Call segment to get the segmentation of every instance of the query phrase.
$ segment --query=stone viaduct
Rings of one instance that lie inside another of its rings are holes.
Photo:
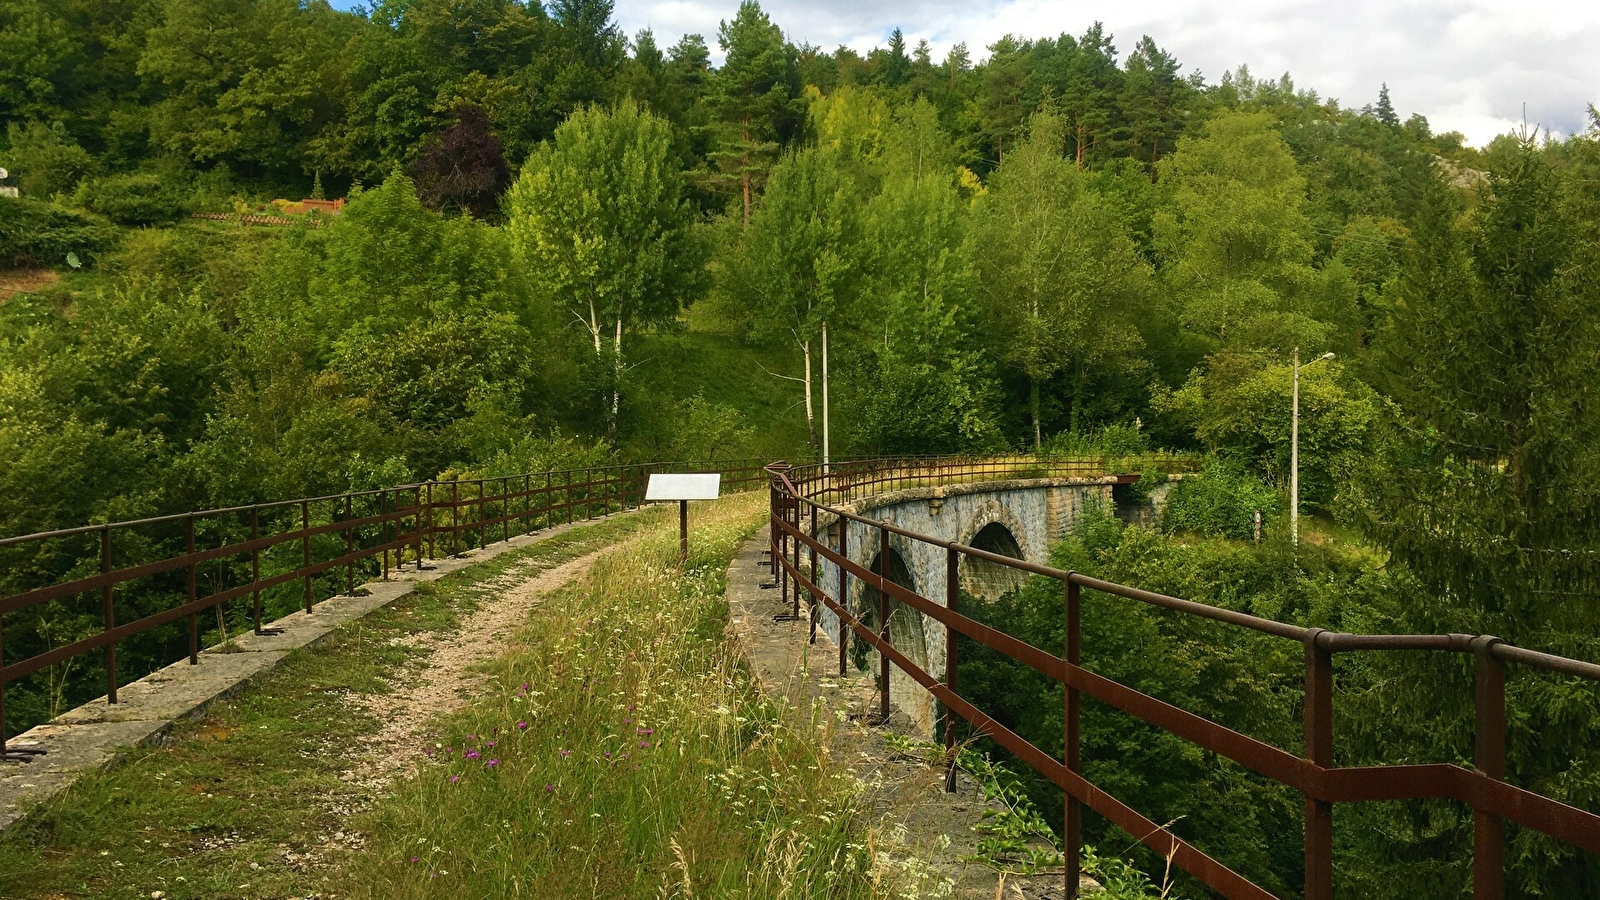
[[[937,538],[1036,563],[1047,563],[1051,546],[1066,535],[1086,507],[1101,503],[1125,520],[1147,520],[1164,500],[1169,485],[1161,485],[1142,504],[1119,503],[1116,476],[1085,478],[1051,478],[980,482],[899,490],[873,495],[844,507],[845,511]],[[943,605],[947,594],[947,554],[938,547],[891,534],[888,565],[889,579]],[[946,663],[944,627],[893,601],[889,618],[891,643],[926,671],[942,680]],[[961,592],[982,599],[993,599],[1024,584],[1027,574],[994,562],[963,557],[958,568]],[[925,735],[931,735],[937,713],[932,696],[896,667],[891,666],[890,697],[894,706],[911,718]],[[846,545],[852,561],[878,571],[880,537],[875,528],[851,522]],[[849,581],[849,609],[874,628],[878,620],[878,592],[853,576]],[[877,653],[861,640],[851,643],[852,665],[877,672]],[[821,561],[819,583],[837,598],[841,574],[838,567]],[[819,628],[837,643],[840,637],[840,619],[824,606],[819,608]],[[839,523],[831,517],[818,523],[819,537],[835,550],[839,547]]]

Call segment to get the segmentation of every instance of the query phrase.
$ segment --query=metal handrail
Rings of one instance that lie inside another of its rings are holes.
[[[108,703],[118,702],[118,642],[187,617],[189,662],[199,664],[199,614],[236,598],[251,596],[253,629],[262,634],[262,591],[299,581],[306,613],[335,592],[317,587],[317,576],[344,567],[346,594],[355,589],[355,565],[376,559],[382,575],[434,556],[441,540],[449,553],[486,543],[496,527],[503,539],[562,521],[571,522],[642,504],[649,474],[666,471],[713,471],[724,475],[727,489],[748,489],[766,481],[765,459],[742,459],[609,465],[538,473],[438,481],[80,526],[0,539],[0,550],[12,550],[78,537],[99,536],[98,573],[73,577],[72,570],[84,561],[84,553],[61,553],[64,571],[43,576],[44,583],[0,597],[0,626],[5,616],[53,600],[100,593],[103,620],[98,632],[26,657],[5,659],[5,630],[0,627],[0,760],[7,756],[6,686],[38,671],[97,650],[104,652]],[[156,585],[174,596],[174,603],[130,621],[116,620],[117,591],[127,585],[185,572],[186,587]],[[155,557],[114,566],[114,535],[130,530],[182,526],[182,534],[157,535]],[[200,590],[200,567],[230,561],[249,570],[206,594]],[[299,543],[299,564],[278,572],[262,572],[263,552]],[[196,525],[205,525],[221,542],[219,546],[196,547]],[[343,536],[343,548],[331,551],[327,540]],[[277,523],[263,522],[263,513],[271,513]]]
[[[1513,646],[1489,635],[1352,635],[1292,625],[1025,561],[903,528],[824,501],[838,496],[861,500],[864,487],[902,488],[995,479],[1028,466],[1052,479],[1049,461],[904,459],[847,468],[843,487],[819,467],[769,466],[771,568],[798,619],[802,592],[807,595],[813,643],[822,607],[834,613],[841,622],[838,667],[843,677],[852,634],[880,653],[879,715],[888,718],[891,662],[945,705],[946,750],[955,746],[955,716],[966,720],[1063,790],[1066,896],[1076,897],[1081,847],[1080,807],[1087,806],[1225,897],[1273,900],[1270,893],[1087,781],[1079,772],[1079,695],[1087,695],[1305,794],[1305,894],[1306,900],[1331,900],[1333,876],[1332,803],[1448,797],[1473,807],[1475,835],[1474,900],[1502,900],[1504,893],[1504,827],[1508,820],[1600,854],[1600,815],[1505,782],[1505,662],[1600,682],[1600,665]],[[1085,588],[1294,641],[1305,646],[1305,750],[1301,757],[1096,674],[1079,666],[1081,591]],[[1333,652],[1416,650],[1468,653],[1476,658],[1475,710],[1477,735],[1473,769],[1448,764],[1336,767],[1333,761]],[[1064,684],[1064,758],[1058,761],[957,694],[956,634],[961,634]],[[1062,655],[1051,654],[957,612],[959,563],[967,556],[1063,583],[1065,635]],[[891,534],[947,551],[947,596],[942,604],[893,582],[888,575],[887,550]],[[945,680],[941,682],[891,645],[888,627],[891,598],[945,626]],[[879,627],[875,632],[848,610],[849,579],[855,577],[879,593]],[[847,523],[856,523],[879,537],[879,572],[849,559]],[[818,559],[839,571],[837,597],[818,584]],[[819,539],[819,514],[840,523],[837,549]],[[1093,470],[1092,462],[1076,474],[1127,484],[1136,476]]]

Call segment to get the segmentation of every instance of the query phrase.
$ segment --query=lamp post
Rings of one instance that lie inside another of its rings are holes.
[[[1295,346],[1293,356],[1293,398],[1291,452],[1291,537],[1293,547],[1298,548],[1298,447],[1299,425],[1299,377],[1301,368],[1298,347]],[[1335,353],[1327,352],[1306,364],[1307,367],[1321,361],[1333,358]]]

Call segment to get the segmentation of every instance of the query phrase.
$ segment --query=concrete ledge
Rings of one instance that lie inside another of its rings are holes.
[[[412,592],[416,583],[432,581],[476,563],[624,513],[617,513],[516,537],[450,558],[426,561],[431,568],[391,572],[390,580],[364,583],[360,596],[339,595],[316,604],[309,614],[300,610],[269,624],[282,633],[243,634],[200,653],[198,666],[182,660],[119,688],[118,704],[110,704],[104,695],[8,741],[8,748],[44,750],[44,754],[25,761],[0,761],[0,831],[25,817],[34,807],[68,788],[80,775],[107,766],[132,747],[156,741],[177,721],[202,715],[211,704],[233,694],[278,665],[292,650],[313,647],[325,641],[339,626],[355,621]]]

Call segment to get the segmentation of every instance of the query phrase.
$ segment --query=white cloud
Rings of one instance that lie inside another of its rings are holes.
[[[790,38],[831,48],[843,42],[862,52],[883,43],[892,27],[902,27],[910,43],[927,38],[939,57],[955,41],[965,41],[978,59],[984,55],[982,48],[1008,32],[1028,38],[1080,33],[1100,19],[1124,52],[1147,33],[1191,70],[1198,68],[1210,81],[1243,62],[1259,77],[1291,73],[1297,84],[1357,107],[1373,102],[1384,81],[1401,116],[1420,111],[1437,131],[1459,130],[1476,144],[1522,124],[1525,102],[1527,122],[1567,134],[1583,127],[1586,104],[1600,98],[1600,5],[1532,0],[1352,0],[1336,3],[1287,0],[1151,0],[1139,4],[1013,0],[855,2],[772,0],[763,6]],[[686,32],[701,32],[714,51],[717,24],[737,11],[735,0],[643,0],[617,3],[616,18],[629,34],[649,25],[664,45]]]

